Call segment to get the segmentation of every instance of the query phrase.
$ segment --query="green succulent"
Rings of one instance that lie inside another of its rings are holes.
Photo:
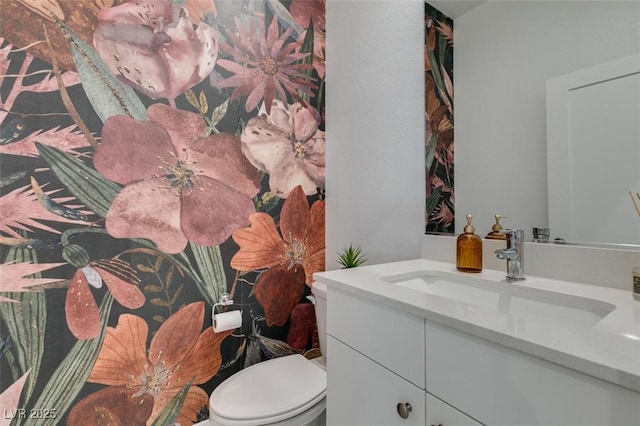
[[[361,265],[367,261],[365,255],[360,247],[356,245],[350,244],[347,248],[343,249],[343,251],[339,253],[337,260],[339,264],[343,266],[343,268],[351,268],[356,267]]]

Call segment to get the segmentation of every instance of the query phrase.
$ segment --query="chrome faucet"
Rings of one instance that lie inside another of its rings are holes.
[[[499,249],[494,252],[499,259],[507,259],[507,280],[520,280],[525,279],[524,274],[524,230],[520,229],[510,229],[504,231],[507,238],[507,245],[506,249]]]

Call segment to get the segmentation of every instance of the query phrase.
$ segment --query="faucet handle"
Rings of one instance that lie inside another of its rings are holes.
[[[524,232],[526,232],[522,229],[506,229],[502,232],[508,236],[506,237],[514,238],[518,240],[524,239]]]
[[[502,232],[506,235],[507,239],[507,246],[508,248],[515,247],[518,242],[523,242],[524,240],[524,230],[522,229],[507,229]]]

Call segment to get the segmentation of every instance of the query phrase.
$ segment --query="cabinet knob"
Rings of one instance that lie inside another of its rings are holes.
[[[412,411],[412,407],[410,403],[406,402],[404,403],[398,403],[397,406],[397,411],[399,415],[401,418],[406,419],[409,417],[409,413]]]

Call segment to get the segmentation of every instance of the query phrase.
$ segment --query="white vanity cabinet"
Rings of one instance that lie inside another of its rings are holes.
[[[328,371],[327,424],[333,426],[379,425],[383,426],[404,425],[446,426],[459,425],[508,425],[583,426],[587,425],[640,426],[640,393],[544,360],[419,316],[405,312],[382,299],[374,301],[366,296],[342,290],[337,286],[329,286],[327,326],[328,340]]]

